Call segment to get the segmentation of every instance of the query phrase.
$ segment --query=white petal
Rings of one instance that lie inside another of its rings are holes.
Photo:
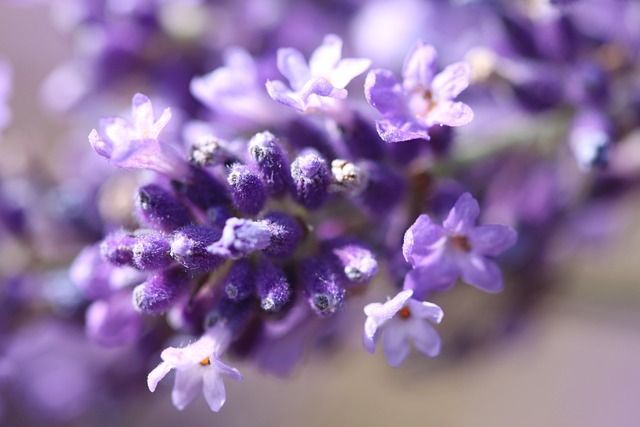
[[[182,410],[196,398],[200,392],[202,383],[203,370],[209,368],[196,365],[197,366],[188,367],[180,369],[176,369],[176,376],[174,386],[172,393],[172,402],[177,409]]]
[[[149,373],[147,379],[147,384],[150,391],[154,392],[157,387],[158,383],[169,373],[173,366],[165,362],[161,362],[158,366]]]

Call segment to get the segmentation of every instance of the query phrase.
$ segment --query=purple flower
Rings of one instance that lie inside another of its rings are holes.
[[[286,86],[284,82],[278,80],[266,82],[267,92],[274,100],[291,107],[301,112],[307,112],[330,109],[331,99],[339,100],[346,99],[347,93],[345,87],[352,79],[361,74],[369,68],[371,60],[362,58],[351,58],[341,59],[342,40],[334,34],[325,35],[323,44],[312,53],[308,64],[306,63],[302,54],[293,48],[280,48],[277,53],[277,65],[279,70],[289,81],[291,89]]]
[[[11,92],[12,85],[11,80],[11,70],[8,64],[0,59],[0,130],[4,129],[9,123],[11,119],[11,111],[8,106],[7,101]]]
[[[226,401],[226,394],[221,374],[225,375],[236,381],[242,381],[243,377],[238,370],[220,361],[219,356],[226,350],[231,338],[231,333],[223,324],[219,323],[207,330],[199,340],[183,348],[168,347],[161,354],[162,362],[153,370],[149,373],[147,383],[150,391],[154,392],[158,384],[173,368],[177,371],[172,396],[172,402],[177,409],[182,410],[195,399],[201,390],[211,410],[217,413]]]
[[[224,53],[224,66],[218,68],[206,75],[193,78],[190,84],[190,90],[193,96],[219,115],[222,123],[231,121],[234,125],[241,127],[252,126],[265,126],[277,123],[288,116],[283,107],[275,108],[271,100],[265,93],[259,76],[257,64],[246,50],[239,48],[229,48]]]
[[[502,275],[497,265],[486,257],[497,256],[516,243],[517,234],[513,229],[504,225],[493,224],[475,225],[479,212],[478,202],[468,193],[464,193],[457,201],[442,226],[437,225],[425,214],[421,215],[404,235],[403,253],[406,260],[413,266],[413,270],[407,274],[403,288],[414,290],[416,296],[421,298],[429,290],[449,288],[460,275],[464,281],[488,292],[497,292],[503,288]]]
[[[380,137],[387,142],[397,142],[415,139],[429,139],[429,128],[437,124],[452,126],[459,126],[467,124],[473,119],[474,113],[467,104],[452,101],[469,85],[471,69],[467,63],[459,62],[448,66],[436,75],[436,50],[431,46],[419,40],[408,55],[403,66],[403,80],[401,84],[391,71],[380,69],[372,70],[367,76],[365,84],[365,94],[368,102],[382,114],[384,118],[376,123]]]
[[[146,169],[152,170],[173,178],[180,178],[188,173],[187,165],[182,156],[176,147],[162,142],[158,139],[160,133],[171,118],[171,112],[169,108],[165,109],[160,118],[156,121],[150,99],[144,95],[137,93],[132,100],[132,110],[133,124],[119,117],[113,117],[102,119],[100,125],[103,137],[94,128],[89,135],[89,141],[93,149],[100,155],[109,159],[114,166],[121,168]]]
[[[383,350],[389,364],[394,367],[399,366],[406,358],[410,352],[409,338],[418,350],[429,357],[435,357],[440,353],[441,345],[441,339],[439,335],[427,320],[438,324],[442,320],[443,312],[439,306],[428,302],[422,302],[412,298],[413,290],[404,290],[385,303],[373,303],[365,306],[364,311],[367,316],[365,323],[363,337],[363,343],[366,350],[371,353],[375,353],[377,340],[383,331]]]
[[[253,252],[267,248],[270,244],[271,240],[271,233],[267,225],[250,220],[232,217],[227,220],[219,240],[211,244],[206,249],[209,253],[226,258],[237,259],[242,258]]]

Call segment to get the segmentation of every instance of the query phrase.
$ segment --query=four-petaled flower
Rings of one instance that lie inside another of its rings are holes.
[[[414,268],[405,276],[404,289],[413,289],[417,296],[422,297],[429,291],[446,289],[453,285],[459,276],[467,283],[489,292],[497,292],[503,288],[502,275],[497,265],[486,256],[497,256],[516,243],[517,234],[515,230],[505,225],[493,224],[475,225],[479,212],[479,204],[469,193],[465,193],[457,201],[442,226],[435,223],[425,214],[421,215],[404,235],[403,256]]]
[[[207,330],[199,340],[183,348],[167,348],[161,354],[162,361],[148,376],[147,383],[150,391],[154,392],[158,384],[173,368],[177,371],[172,396],[172,402],[177,409],[182,410],[196,398],[202,390],[206,401],[212,411],[218,412],[225,402],[226,394],[221,374],[225,375],[236,381],[242,381],[243,377],[238,370],[221,362],[218,357],[227,347],[231,338],[231,333],[223,324],[219,323]]]
[[[119,117],[113,117],[105,118],[100,121],[100,127],[104,136],[100,136],[96,129],[92,130],[88,138],[93,149],[100,155],[109,159],[114,166],[121,168],[146,169],[153,170],[170,177],[179,178],[187,174],[188,168],[183,156],[175,146],[169,145],[158,140],[159,134],[171,119],[171,112],[169,108],[165,109],[159,119],[156,121],[150,99],[142,94],[138,93],[133,96],[132,103],[132,109],[133,125],[126,120]]]
[[[467,124],[473,119],[474,114],[470,107],[463,103],[453,101],[469,84],[471,70],[469,65],[463,62],[451,64],[436,75],[436,51],[432,46],[419,41],[413,48],[405,60],[402,72],[403,80],[401,84],[391,71],[380,69],[370,71],[365,82],[365,94],[368,102],[382,114],[384,118],[376,123],[379,136],[387,142],[397,142],[415,139],[429,139],[429,128],[437,124],[452,126],[459,126]]]
[[[300,52],[292,48],[280,48],[277,53],[277,65],[279,70],[289,81],[291,89],[287,87],[285,83],[279,80],[267,81],[266,86],[269,95],[276,101],[302,112],[331,109],[331,103],[333,99],[343,100],[348,96],[345,87],[352,79],[366,71],[372,62],[368,59],[362,58],[349,58],[341,59],[342,41],[339,37],[333,34],[325,35],[323,44],[312,53],[308,65]]]
[[[376,344],[382,332],[383,350],[389,364],[395,367],[400,365],[408,356],[410,349],[408,340],[412,341],[415,348],[428,357],[435,357],[440,353],[441,345],[441,338],[429,322],[440,323],[443,316],[443,310],[438,306],[428,302],[423,302],[412,298],[413,290],[408,289],[399,293],[392,299],[383,304],[379,303],[368,304],[364,309],[367,318],[365,322],[363,337],[364,348],[371,353],[375,353]]]

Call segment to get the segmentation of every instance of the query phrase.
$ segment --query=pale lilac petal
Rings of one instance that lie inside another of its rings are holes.
[[[342,42],[341,38],[334,34],[329,34],[324,37],[323,42],[312,54],[309,60],[309,66],[311,75],[315,77],[323,77],[328,79],[337,65],[341,58],[342,46]]]
[[[409,334],[417,350],[429,357],[435,357],[440,354],[441,346],[441,337],[437,332],[428,322],[424,321],[417,322],[417,320],[409,331]]]
[[[139,131],[145,129],[151,129],[155,120],[152,104],[148,97],[140,93],[136,93],[132,99],[132,116],[135,128]],[[146,137],[151,137],[150,135]]]
[[[395,367],[399,366],[406,358],[410,352],[410,348],[406,338],[404,328],[400,327],[401,328],[389,328],[384,331],[382,339],[383,341],[383,350],[388,363],[392,366]]]
[[[153,392],[155,391],[159,382],[173,369],[172,365],[168,363],[163,361],[155,368],[148,374],[147,380],[147,384],[150,391]]]
[[[292,88],[297,91],[311,78],[311,74],[303,55],[295,49],[291,48],[280,48],[277,52],[277,66],[279,70],[289,81]]]
[[[517,239],[517,234],[515,230],[507,226],[499,224],[486,224],[474,228],[468,233],[468,237],[471,248],[476,253],[483,255],[497,256],[514,245]]]
[[[337,88],[344,88],[352,80],[366,71],[371,66],[371,60],[364,58],[347,58],[340,61],[330,75],[330,82]]]
[[[306,108],[303,102],[298,94],[290,90],[282,81],[277,80],[275,81],[266,81],[266,88],[269,95],[272,99],[284,105],[291,107],[300,112],[305,112]]]
[[[464,193],[456,202],[445,221],[443,223],[444,228],[454,233],[464,235],[474,226],[480,210],[478,202],[473,197],[470,193]]]
[[[344,89],[335,87],[327,80],[320,77],[316,78],[314,77],[304,84],[302,88],[299,91],[300,97],[305,104],[312,94],[322,97],[328,97],[336,99],[346,99],[347,95],[347,91]]]
[[[403,87],[408,92],[416,90],[426,90],[431,87],[437,65],[437,54],[434,47],[421,41],[418,41],[407,56],[403,65]]]
[[[196,399],[202,388],[203,376],[199,369],[207,369],[207,367],[195,366],[190,368],[178,369],[176,371],[174,388],[173,388],[171,397],[174,405],[177,409],[182,410],[189,404]]]
[[[469,64],[462,62],[458,62],[448,66],[438,74],[435,77],[431,86],[433,95],[437,101],[449,101],[454,99],[465,89],[469,86],[471,71]]]
[[[465,282],[488,292],[500,292],[503,288],[503,281],[501,271],[495,263],[481,256],[471,254],[460,261],[461,274],[462,278]]]
[[[226,392],[223,380],[214,367],[208,367],[208,372],[202,376],[203,382],[203,386],[202,390],[206,401],[212,411],[218,412],[224,404],[226,399]]]
[[[113,144],[109,141],[99,136],[96,130],[94,128],[88,137],[90,144],[96,153],[106,158],[111,158],[113,151]]]
[[[427,319],[435,323],[440,323],[442,319],[444,314],[442,309],[438,305],[428,302],[424,301],[420,301],[416,299],[409,299],[406,304],[410,311],[412,316],[418,318],[423,319]]]
[[[378,325],[376,321],[371,317],[367,317],[365,321],[363,336],[363,345],[368,353],[374,354],[376,350],[377,335]]]
[[[364,311],[367,316],[374,319],[379,327],[384,321],[393,318],[398,311],[403,307],[405,303],[413,294],[413,290],[404,290],[400,292],[392,299],[383,304],[377,303],[368,304],[368,305],[364,307]]]
[[[170,107],[165,109],[159,119],[150,127],[149,132],[150,132],[149,137],[153,138],[157,138],[161,132],[170,120],[172,116]]]
[[[410,289],[415,291],[415,298],[424,298],[429,292],[445,290],[454,285],[459,275],[460,270],[453,256],[442,255],[434,261],[423,266],[419,266],[410,271],[405,277],[403,285],[403,289]]]
[[[121,144],[126,144],[128,140],[132,137],[133,130],[127,121],[119,117],[108,117],[100,120],[99,123],[101,129],[106,138],[112,142],[117,146]]]
[[[438,102],[435,108],[431,110],[426,118],[426,122],[428,127],[439,124],[455,127],[465,125],[471,122],[474,118],[474,114],[471,108],[466,103],[445,101],[443,102]]]
[[[188,171],[186,163],[176,147],[163,143],[155,139],[143,139],[141,140],[130,140],[125,144],[120,144],[114,148],[111,159],[113,165],[120,168],[131,169],[144,169],[153,170],[164,175],[177,178],[185,175]]]
[[[432,221],[428,215],[422,214],[416,220],[412,226],[405,232],[402,250],[404,256],[407,261],[415,266],[417,257],[424,258],[433,252],[432,244],[433,245],[445,236],[444,229]]]
[[[243,381],[243,377],[241,373],[235,368],[224,363],[219,360],[214,358],[211,363],[215,365],[219,372],[235,381],[239,382]]]
[[[418,124],[414,120],[403,117],[393,117],[387,120],[376,121],[376,128],[379,135],[385,142],[392,143],[412,140],[415,139],[422,139],[429,140],[430,138],[427,128]]]
[[[395,115],[399,115],[405,110],[404,97],[402,87],[396,77],[391,71],[378,69],[370,71],[367,76],[365,82],[365,96],[370,105],[376,109],[384,116]]]

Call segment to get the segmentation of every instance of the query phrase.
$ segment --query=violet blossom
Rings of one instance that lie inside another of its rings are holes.
[[[169,108],[165,109],[160,117],[156,120],[150,99],[139,93],[132,98],[132,124],[119,117],[113,117],[102,119],[100,125],[103,137],[94,128],[89,135],[89,141],[94,150],[100,155],[110,160],[111,164],[120,168],[147,169],[172,177],[184,176],[188,172],[187,165],[177,147],[159,141],[159,135],[171,118],[171,112]]]
[[[278,70],[290,81],[291,89],[287,87],[285,83],[279,80],[267,81],[266,86],[268,93],[274,100],[304,113],[327,109],[331,108],[331,100],[344,100],[347,96],[346,85],[354,78],[361,74],[369,68],[371,60],[363,58],[342,58],[342,39],[336,35],[330,34],[323,39],[323,44],[313,52],[307,65],[302,54],[298,50],[291,48],[278,48],[277,57]]]
[[[429,291],[446,289],[452,286],[458,277],[470,284],[488,292],[497,292],[503,288],[503,279],[499,268],[489,257],[497,256],[515,244],[517,236],[516,231],[506,225],[492,224],[475,225],[480,211],[478,202],[469,193],[465,193],[458,199],[441,226],[437,224],[426,214],[422,214],[405,233],[402,251],[405,258],[414,268],[405,277],[404,288],[413,290],[419,299]]]
[[[441,345],[441,339],[439,335],[429,322],[440,323],[443,317],[443,312],[440,307],[432,303],[420,301],[413,298],[413,290],[409,289],[400,292],[393,298],[384,303],[372,303],[365,306],[364,311],[367,316],[365,323],[363,337],[363,345],[368,352],[375,353],[377,342],[382,334],[384,354],[389,364],[394,367],[399,366],[406,358],[410,352],[409,339],[417,350],[429,357],[435,357],[440,353]]]
[[[368,102],[382,114],[384,118],[376,122],[377,129],[381,138],[387,142],[398,142],[416,139],[429,139],[429,128],[435,125],[460,126],[467,124],[473,119],[474,114],[470,107],[463,103],[453,101],[469,84],[471,72],[470,66],[463,62],[451,64],[436,75],[436,63],[437,55],[434,47],[419,40],[406,58],[402,70],[403,82],[399,81],[390,70],[378,69],[370,71],[365,81],[365,94]]]
[[[149,373],[147,383],[150,391],[154,393],[158,384],[173,368],[177,372],[172,393],[172,402],[177,409],[182,410],[196,398],[201,390],[204,395],[206,401],[212,411],[218,412],[225,403],[226,395],[222,374],[236,381],[242,381],[242,374],[236,369],[220,361],[219,357],[224,353],[231,339],[231,332],[222,324],[217,324],[205,332],[200,339],[185,347],[181,348],[169,347],[161,353],[162,362],[153,370]]]

